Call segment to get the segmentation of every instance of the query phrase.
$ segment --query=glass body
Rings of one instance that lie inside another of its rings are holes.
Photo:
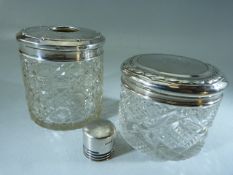
[[[95,119],[100,116],[102,100],[103,76],[103,55],[98,56],[90,60],[66,62],[57,62],[35,59],[26,55],[21,55],[21,62],[27,101],[31,117],[35,122],[41,126],[52,129],[61,130],[73,129],[82,127],[88,120]]]
[[[128,89],[123,84],[122,86],[121,97],[119,113],[120,113],[120,117],[119,121],[121,134],[132,147],[149,155],[158,160],[179,160],[188,158],[198,153],[203,146],[205,138],[207,137],[209,127],[211,126],[217,112],[220,101],[212,105],[201,107],[187,107],[171,105],[157,102],[151,99],[148,99]]]

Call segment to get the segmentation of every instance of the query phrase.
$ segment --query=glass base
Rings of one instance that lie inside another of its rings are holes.
[[[119,118],[120,132],[125,139],[133,148],[149,155],[154,159],[163,160],[181,160],[189,158],[200,152],[208,133],[208,130],[211,126],[216,115],[219,103],[217,103],[207,106],[190,107],[170,105],[164,103],[160,103],[151,99],[147,99],[124,87],[122,87],[121,100],[119,106]]]
[[[146,144],[145,143],[143,139],[135,141],[135,136],[128,137],[130,136],[122,131],[122,136],[126,141],[129,145],[131,145],[135,150],[139,150],[146,155],[148,155],[151,160],[156,161],[168,161],[168,160],[172,161],[176,161],[188,159],[194,156],[198,155],[199,151],[200,153],[204,145],[204,142],[199,142],[194,145],[187,150],[184,151],[174,150],[171,149],[162,143],[157,143],[156,145],[152,145]]]

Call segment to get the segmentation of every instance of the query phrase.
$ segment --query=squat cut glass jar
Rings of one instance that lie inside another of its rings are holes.
[[[204,141],[207,136],[209,127],[211,126],[217,112],[223,94],[223,90],[227,85],[226,79],[216,67],[198,60],[180,56],[161,54],[145,54],[135,56],[128,59],[123,63],[121,68],[122,72],[122,87],[119,114],[120,112],[120,126],[121,134],[130,145],[136,149],[148,154],[158,160],[179,160],[188,158],[198,153],[204,145]]]
[[[17,35],[17,39],[19,42],[19,52],[21,60],[22,69],[27,101],[31,117],[39,125],[50,129],[61,130],[73,129],[82,127],[87,121],[95,119],[99,117],[101,111],[103,80],[103,44],[105,39],[101,33],[85,28],[65,26],[40,26],[36,27],[31,27],[21,30]]]

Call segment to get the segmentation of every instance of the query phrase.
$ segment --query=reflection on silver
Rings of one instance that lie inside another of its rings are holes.
[[[100,119],[102,120],[99,120],[93,121],[85,126],[84,125],[83,132],[83,151],[85,156],[90,159],[96,161],[100,161],[105,160],[110,158],[113,150],[113,147],[115,135],[116,130],[115,127],[110,121]]]
[[[147,98],[151,98],[163,103],[172,104],[183,106],[203,106],[212,104],[219,101],[222,96],[222,92],[225,88],[227,86],[227,82],[223,74],[215,67],[209,64],[202,62],[198,60],[181,56],[170,55],[164,54],[146,54],[134,56],[128,59],[123,63],[121,67],[122,71],[122,82],[124,86],[133,91],[142,95]]]

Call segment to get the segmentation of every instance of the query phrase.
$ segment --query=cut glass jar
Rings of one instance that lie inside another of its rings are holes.
[[[178,160],[188,158],[198,153],[202,148],[210,126],[211,126],[217,112],[223,93],[224,88],[227,86],[227,81],[217,68],[211,65],[195,59],[179,56],[163,54],[145,54],[135,56],[128,59],[123,63],[121,68],[122,72],[122,83],[121,98],[119,112],[120,117],[119,121],[121,134],[130,145],[136,149],[146,153],[159,160]]]
[[[58,130],[63,130],[80,128],[89,120],[95,119],[99,117],[101,111],[103,80],[103,46],[105,39],[101,33],[85,28],[65,26],[39,26],[37,27],[31,27],[21,30],[17,35],[17,39],[19,42],[19,51],[21,62],[27,101],[31,117],[38,125],[48,128]]]

